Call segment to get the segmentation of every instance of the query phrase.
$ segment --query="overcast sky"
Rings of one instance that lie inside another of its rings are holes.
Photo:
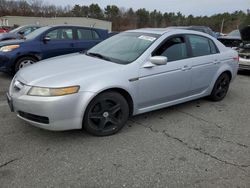
[[[132,7],[134,9],[145,8],[148,10],[153,10],[155,9],[164,12],[176,12],[180,11],[182,13],[186,15],[192,14],[196,16],[203,15],[210,15],[218,13],[227,12],[232,12],[236,10],[241,10],[245,11],[250,8],[250,0],[56,0],[50,1],[46,1],[54,4],[63,6],[67,5],[71,5],[72,6],[76,4],[85,5],[89,5],[93,3],[98,3],[103,9],[107,5],[111,5],[113,4],[119,7],[123,7],[128,8]]]

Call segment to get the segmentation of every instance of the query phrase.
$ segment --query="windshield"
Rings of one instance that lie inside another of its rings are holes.
[[[89,50],[86,54],[90,56],[93,56],[107,60],[109,60],[113,62],[123,64],[127,64],[132,62],[138,58],[160,35],[154,34],[145,33],[131,32],[126,32],[119,34],[112,37],[100,43],[94,47]]]
[[[25,39],[29,39],[27,40],[32,39],[33,39],[40,35],[44,32],[50,28],[51,27],[42,27],[38,29],[37,29],[26,36],[25,35]]]
[[[229,36],[239,36],[240,38],[240,31],[238,30],[234,30],[227,35]]]

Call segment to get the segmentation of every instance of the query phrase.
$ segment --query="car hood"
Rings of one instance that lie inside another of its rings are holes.
[[[93,80],[99,79],[109,75],[115,70],[119,70],[119,68],[125,66],[118,64],[114,63],[100,59],[88,56],[84,54],[76,53],[78,54],[73,54],[61,56],[42,61],[28,67],[21,69],[17,74],[18,79],[25,84],[34,86],[47,87],[62,87],[74,85],[81,85],[81,83],[90,79]]]
[[[240,30],[242,40],[245,41],[250,41],[250,26],[246,26],[248,27],[244,27],[244,28]]]
[[[0,44],[1,48],[2,46],[11,45],[20,44],[24,42],[26,40],[7,40],[5,41],[1,41]]]
[[[19,38],[17,37],[19,36],[14,33],[1,33],[0,36],[0,41],[6,38]]]

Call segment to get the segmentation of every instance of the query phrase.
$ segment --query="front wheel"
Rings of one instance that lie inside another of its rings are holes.
[[[228,91],[230,82],[230,78],[228,74],[226,73],[222,73],[224,74],[221,74],[215,83],[214,87],[210,96],[209,96],[212,101],[219,101],[223,99],[226,95]]]
[[[128,104],[126,100],[123,96],[116,92],[106,92],[99,95],[92,100],[88,106],[85,113],[83,125],[84,129],[91,134],[97,136],[108,136],[116,133],[123,128],[129,116],[129,108]]]
[[[37,61],[35,58],[31,57],[22,57],[24,58],[20,58],[15,65],[15,73],[21,69],[28,66],[33,64],[37,62]]]

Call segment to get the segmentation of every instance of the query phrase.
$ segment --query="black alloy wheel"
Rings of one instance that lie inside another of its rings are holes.
[[[230,83],[230,78],[228,74],[226,73],[222,73],[215,83],[214,87],[210,96],[210,99],[214,101],[219,101],[223,99],[226,95],[228,91]]]
[[[126,100],[123,96],[116,92],[106,92],[99,95],[92,100],[88,106],[85,113],[83,125],[84,129],[91,134],[97,136],[106,136],[114,134],[118,132],[125,124],[129,116],[129,108],[128,104]]]

